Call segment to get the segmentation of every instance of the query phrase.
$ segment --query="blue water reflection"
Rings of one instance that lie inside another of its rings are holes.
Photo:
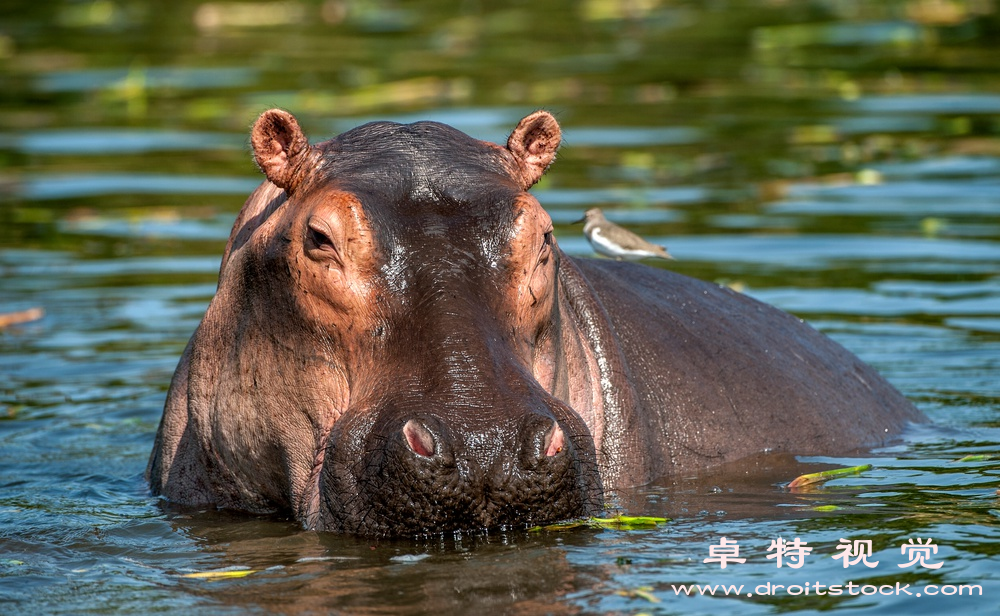
[[[242,149],[246,141],[246,136],[194,132],[133,129],[100,128],[96,129],[75,129],[51,130],[23,133],[19,135],[0,135],[0,147],[16,149],[27,154],[67,155],[74,154],[94,154],[123,155],[156,151],[197,151],[221,149]]]
[[[160,195],[181,194],[203,195],[220,194],[248,194],[261,183],[258,178],[189,176],[151,173],[108,173],[104,174],[77,174],[31,175],[23,177],[17,191],[21,198],[37,201],[91,197],[118,194],[156,194]]]
[[[66,71],[52,71],[38,76],[35,85],[36,91],[46,93],[85,92],[120,87],[127,87],[129,80],[140,81],[143,88],[162,89],[180,89],[199,90],[223,88],[236,88],[252,85],[258,80],[259,71],[248,67],[159,67],[137,68],[122,67],[109,69],[93,69]]]

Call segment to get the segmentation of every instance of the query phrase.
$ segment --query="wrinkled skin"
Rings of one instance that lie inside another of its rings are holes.
[[[176,502],[293,515],[308,528],[372,535],[410,535],[531,525],[600,512],[605,492],[771,450],[803,454],[843,453],[884,443],[921,414],[882,378],[844,349],[792,316],[724,288],[639,264],[569,258],[558,249],[548,215],[528,192],[555,157],[561,133],[553,116],[541,111],[522,119],[504,147],[477,141],[441,123],[371,123],[311,146],[292,115],[274,109],[260,116],[250,136],[256,160],[267,177],[240,211],[223,258],[219,288],[174,375],[148,470],[152,491]]]

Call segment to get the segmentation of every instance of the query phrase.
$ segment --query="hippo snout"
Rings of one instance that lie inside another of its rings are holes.
[[[561,454],[567,445],[565,433],[557,421],[549,419],[532,417],[525,421],[521,430],[520,447],[514,448],[519,454],[521,464],[525,468],[533,468],[545,458],[551,458]],[[434,458],[442,453],[441,436],[435,436],[435,430],[430,429],[424,421],[411,419],[403,425],[401,432],[408,447],[419,458]],[[439,435],[442,431],[439,427],[436,431]]]
[[[490,426],[470,425],[426,414],[384,423],[388,430],[373,429],[359,452],[352,454],[348,443],[331,442],[321,479],[322,528],[368,535],[416,536],[459,530],[467,531],[522,528],[592,514],[601,506],[602,493],[590,436],[573,437],[573,431],[545,413],[531,413]]]

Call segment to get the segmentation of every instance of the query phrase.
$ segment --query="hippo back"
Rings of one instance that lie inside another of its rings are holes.
[[[650,431],[645,441],[661,455],[651,455],[653,477],[730,461],[767,451],[808,455],[838,454],[881,445],[896,437],[908,422],[926,421],[923,414],[874,370],[838,344],[794,316],[722,286],[644,265],[606,260],[576,259],[575,263],[603,305],[624,357],[636,393],[638,409]]]

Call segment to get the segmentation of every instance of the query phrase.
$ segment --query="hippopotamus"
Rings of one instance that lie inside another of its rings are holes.
[[[549,215],[529,190],[553,162],[562,130],[551,113],[539,111],[522,118],[503,146],[478,140],[442,123],[372,122],[312,145],[293,115],[277,109],[264,112],[253,126],[249,143],[266,179],[249,197],[236,219],[221,262],[217,292],[183,354],[170,385],[147,471],[152,492],[176,503],[292,516],[306,528],[371,536],[419,536],[446,532],[520,528],[599,513],[608,494],[659,479],[768,452],[791,454],[843,454],[884,444],[924,415],[873,369],[798,318],[720,285],[637,263],[569,257],[560,250]]]

